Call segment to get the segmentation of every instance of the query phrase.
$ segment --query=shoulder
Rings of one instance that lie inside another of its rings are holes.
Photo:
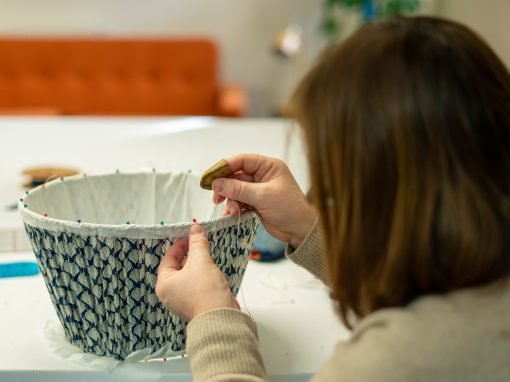
[[[350,381],[430,381],[434,380],[463,381],[510,381],[510,330],[508,326],[510,319],[510,288],[506,285],[497,287],[492,286],[459,291],[441,296],[426,296],[417,300],[404,308],[383,309],[366,317],[355,326],[351,337],[348,341],[338,344],[333,355],[315,377],[315,381],[339,380],[343,377]]]

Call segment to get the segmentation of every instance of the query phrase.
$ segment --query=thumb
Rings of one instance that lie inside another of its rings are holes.
[[[259,200],[258,194],[259,192],[259,186],[258,184],[231,178],[222,178],[214,180],[212,185],[213,191],[226,198],[250,205],[256,208]]]
[[[186,254],[188,251],[188,241],[184,239],[180,239],[175,241],[173,245],[169,248],[164,256],[161,260],[158,269],[157,273],[159,274],[163,272],[173,272],[182,269],[183,260],[185,259]]]
[[[207,236],[205,234],[203,227],[199,224],[195,224],[190,228],[189,235],[189,241],[188,262],[192,261],[196,261],[195,259],[203,258],[205,257],[210,258],[209,244]]]

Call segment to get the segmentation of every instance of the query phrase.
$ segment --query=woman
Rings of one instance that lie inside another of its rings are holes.
[[[331,358],[313,378],[317,381],[510,381],[510,177],[510,75],[499,59],[481,39],[461,24],[432,18],[398,18],[364,27],[339,46],[330,50],[300,84],[293,98],[293,113],[303,128],[311,174],[312,208],[282,161],[245,154],[227,160],[237,179],[220,179],[213,182],[214,200],[225,200],[228,213],[237,213],[237,201],[256,210],[269,233],[288,244],[288,257],[327,282],[342,321],[353,329],[351,340],[339,344]],[[266,377],[258,348],[255,324],[239,308],[224,279],[211,260],[201,225],[193,226],[188,240],[177,241],[162,260],[158,275],[157,294],[170,310],[189,320],[187,348],[194,380],[222,380],[259,381]]]

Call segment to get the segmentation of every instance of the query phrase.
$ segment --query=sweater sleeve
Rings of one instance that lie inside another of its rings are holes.
[[[248,315],[235,309],[221,308],[204,313],[194,318],[187,326],[187,351],[189,358],[193,381],[200,382],[205,381],[216,382],[225,381],[258,382],[267,380],[266,373],[258,345],[258,336],[255,323]]]
[[[307,270],[324,283],[327,284],[327,274],[324,254],[324,250],[322,238],[322,234],[320,230],[320,226],[318,222],[318,218],[317,217],[311,229],[299,247],[295,249],[288,244],[286,248],[286,255],[291,261]]]

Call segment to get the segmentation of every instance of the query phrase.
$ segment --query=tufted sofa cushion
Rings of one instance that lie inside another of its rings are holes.
[[[37,110],[67,115],[220,115],[235,116],[244,114],[247,102],[243,90],[236,86],[227,88],[229,103],[225,106],[225,96],[218,80],[218,53],[214,42],[204,39],[82,39],[67,38],[28,39],[17,38],[13,39],[0,39],[0,114],[26,114],[37,114]]]

